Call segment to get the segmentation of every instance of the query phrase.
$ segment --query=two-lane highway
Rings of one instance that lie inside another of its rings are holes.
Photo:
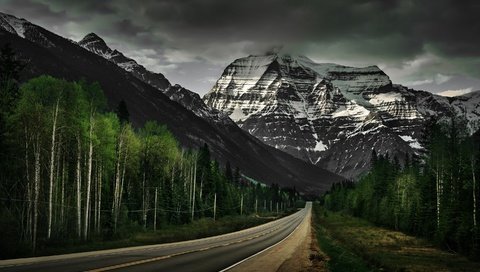
[[[255,227],[240,231],[222,235],[195,240],[164,244],[80,253],[42,257],[0,261],[0,271],[114,271],[219,271],[230,267],[257,253],[275,245],[290,235],[304,220],[311,211],[311,203],[307,203],[305,208],[289,216]]]

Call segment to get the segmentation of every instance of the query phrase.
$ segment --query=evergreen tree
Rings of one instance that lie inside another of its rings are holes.
[[[131,120],[129,120],[130,115],[128,110],[126,102],[123,100],[121,100],[118,105],[116,111],[116,113],[118,118],[122,124],[127,123]]]

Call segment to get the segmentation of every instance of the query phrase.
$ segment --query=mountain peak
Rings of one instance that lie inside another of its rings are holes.
[[[108,59],[112,55],[113,51],[100,36],[99,36],[93,32],[88,34],[81,40],[78,43],[80,46],[90,51],[95,53]]]
[[[96,34],[92,32],[92,33],[87,34],[83,39],[79,41],[79,44],[83,46],[84,45],[93,43],[97,43],[106,46],[104,47],[108,47],[105,42],[101,37]]]

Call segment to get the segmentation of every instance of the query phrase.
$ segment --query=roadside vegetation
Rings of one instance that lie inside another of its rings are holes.
[[[478,208],[479,192],[478,178],[480,174],[480,135],[476,134],[472,136],[468,133],[469,129],[461,120],[452,118],[441,122],[435,121],[425,128],[423,144],[426,148],[425,153],[420,157],[406,156],[405,163],[399,163],[400,159],[389,157],[388,154],[378,155],[373,151],[370,171],[357,182],[345,182],[333,185],[330,191],[325,194],[323,198],[325,208],[331,211],[338,211],[365,219],[377,225],[424,238],[445,250],[460,253],[473,260],[480,261],[480,233]]]
[[[168,225],[162,226],[158,231],[144,231],[141,227],[133,225],[125,237],[116,239],[104,239],[100,237],[87,241],[83,241],[76,239],[71,239],[67,241],[51,241],[43,245],[43,248],[39,248],[38,251],[45,255],[63,254],[77,252],[81,252],[117,248],[175,242],[202,238],[229,233],[263,224],[289,214],[289,212],[277,214],[269,213],[257,215],[242,216],[238,215],[234,216],[226,216],[214,221],[213,218],[202,218],[187,224],[181,225]]]
[[[251,214],[266,213],[277,215],[294,207],[300,195],[293,189],[284,189],[252,182],[243,176],[241,170],[227,162],[223,165],[213,157],[208,146],[191,149],[183,149],[165,125],[151,121],[138,128],[130,123],[127,102],[120,100],[115,109],[109,108],[99,84],[82,81],[72,82],[43,75],[19,85],[20,72],[25,67],[8,46],[1,50],[0,59],[0,231],[0,258],[34,256],[63,251],[72,251],[84,244],[86,249],[164,242],[201,237],[231,231],[265,222],[266,218],[244,217]]]
[[[327,265],[328,269],[333,272],[340,271],[428,271],[480,271],[480,263],[469,260],[465,257],[455,253],[442,250],[424,239],[418,238],[396,231],[376,226],[366,220],[354,217],[341,212],[333,212],[328,210],[316,203],[313,210],[314,224],[320,248],[329,258]]]

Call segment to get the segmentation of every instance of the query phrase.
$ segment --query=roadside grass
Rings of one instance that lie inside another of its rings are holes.
[[[380,270],[391,271],[480,271],[480,263],[473,262],[458,254],[440,250],[426,240],[407,235],[398,231],[394,231],[375,226],[367,221],[340,213],[329,212],[317,204],[314,205],[315,223],[320,230],[319,242],[322,250],[329,255],[332,260],[336,259],[329,254],[336,256],[344,256],[341,250],[345,248],[345,252],[350,252],[357,256],[370,266],[377,269],[363,270],[351,270],[343,263],[348,263],[344,257],[340,260],[341,265],[339,270],[332,269],[332,271],[376,271]],[[336,263],[332,261],[332,267],[336,268]],[[340,248],[340,250],[335,250],[335,247]],[[330,241],[322,241],[326,239]]]
[[[228,216],[220,218],[215,221],[211,218],[203,218],[196,220],[191,223],[182,225],[165,225],[155,231],[151,230],[144,231],[140,226],[136,225],[129,228],[129,233],[125,233],[120,237],[108,239],[104,239],[99,237],[92,237],[89,241],[67,240],[53,240],[42,243],[35,256],[41,256],[72,253],[108,249],[155,244],[174,242],[203,238],[233,232],[263,224],[291,213],[289,212],[277,217],[272,214],[266,214],[262,216],[251,215],[247,216]],[[21,251],[14,257],[31,257],[32,255],[25,251]]]
[[[327,267],[330,272],[345,272],[349,271],[354,272],[362,272],[377,271],[369,266],[361,257],[353,252],[353,251],[337,241],[331,235],[329,229],[324,226],[324,221],[320,205],[314,204],[313,213],[313,219],[316,236],[320,249],[324,253],[328,255],[327,262]]]

